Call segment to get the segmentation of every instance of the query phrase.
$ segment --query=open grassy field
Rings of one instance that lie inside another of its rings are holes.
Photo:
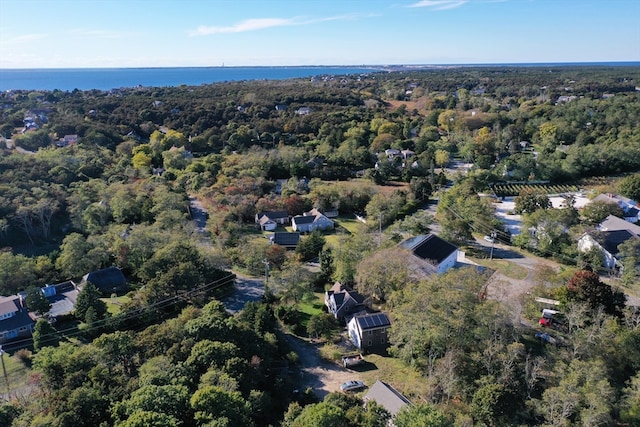
[[[505,260],[495,259],[491,260],[487,259],[478,259],[480,258],[468,257],[470,259],[478,264],[491,269],[499,271],[502,274],[507,277],[518,280],[524,280],[528,274],[528,270],[524,267],[518,265],[512,262]]]

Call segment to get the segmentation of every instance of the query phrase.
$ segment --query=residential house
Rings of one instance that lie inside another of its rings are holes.
[[[255,217],[255,223],[264,231],[272,231],[276,229],[278,225],[284,225],[289,223],[290,219],[288,212],[284,211],[268,211],[266,212],[257,213]]]
[[[615,216],[610,215],[593,231],[584,233],[578,241],[577,247],[579,252],[587,252],[594,248],[600,249],[603,257],[603,266],[609,269],[622,268],[619,258],[619,245],[633,238],[640,238],[640,226],[638,226]]]
[[[369,401],[374,401],[381,406],[390,414],[392,418],[386,425],[394,426],[393,419],[404,407],[413,405],[410,401],[394,388],[391,385],[379,380],[375,382],[363,397],[365,405]]]
[[[8,297],[0,297],[0,344],[16,338],[31,336],[33,328],[34,322],[33,318],[29,315],[24,299],[19,295]]]
[[[288,249],[295,249],[299,243],[300,237],[300,233],[294,232],[274,232],[269,238],[270,243],[279,245]]]
[[[388,330],[391,324],[389,317],[385,313],[379,312],[380,313],[359,314],[352,317],[347,324],[348,333],[351,341],[360,351],[372,353],[385,351],[388,344]]]
[[[635,201],[628,198],[610,193],[606,194],[601,194],[594,198],[593,202],[599,201],[609,203],[614,203],[618,205],[623,210],[624,214],[624,220],[633,223],[637,223],[640,219],[640,205]]]
[[[336,282],[330,289],[325,292],[325,305],[330,313],[339,321],[343,321],[356,313],[363,312],[366,308],[364,304],[365,300],[365,297],[338,282]]]
[[[104,294],[110,294],[124,291],[127,289],[127,285],[125,277],[121,270],[116,267],[110,267],[105,269],[100,270],[89,273],[84,276],[80,285],[80,289],[88,282],[92,283],[98,290]]]
[[[400,246],[410,250],[414,256],[414,261],[418,260],[414,265],[425,273],[429,274],[434,273],[441,274],[445,272],[456,265],[459,251],[457,247],[450,243],[433,234],[427,234],[408,239],[400,243]]]
[[[42,293],[51,302],[51,308],[49,312],[49,317],[55,319],[55,318],[69,314],[74,310],[78,294],[79,293],[77,285],[72,281],[66,281],[55,285],[49,284],[42,288],[41,289]]]
[[[303,232],[312,232],[316,230],[328,230],[334,228],[334,221],[330,219],[315,208],[310,211],[306,212],[302,215],[294,216],[292,219],[292,227],[294,231]]]

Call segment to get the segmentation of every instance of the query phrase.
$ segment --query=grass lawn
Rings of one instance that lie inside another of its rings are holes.
[[[509,261],[497,259],[490,260],[486,259],[481,259],[470,257],[468,257],[475,262],[485,267],[499,271],[503,275],[516,280],[522,280],[526,278],[528,274],[528,269],[525,268]]]
[[[412,400],[425,394],[425,379],[419,372],[412,368],[407,366],[399,360],[388,356],[382,356],[375,354],[365,354],[366,367],[373,367],[373,369],[364,369],[357,375],[359,379],[363,380],[370,388],[378,379],[391,385],[403,394]]]
[[[6,373],[6,383],[3,375],[0,379],[0,393],[6,393],[8,385],[10,392],[28,385],[30,368],[26,366],[24,362],[14,354],[12,357],[9,353],[5,353],[2,357]]]
[[[352,234],[356,233],[360,227],[364,225],[354,217],[338,217],[335,221],[338,225],[346,230]]]
[[[301,315],[301,325],[306,329],[307,324],[309,319],[314,315],[319,314],[323,312],[324,302],[324,293],[316,292],[313,299],[302,301],[296,306]]]
[[[130,297],[123,295],[124,296],[119,296],[115,298],[112,297],[108,298],[101,298],[107,305],[107,309],[109,313],[113,315],[117,314],[121,311],[122,305],[130,300]]]

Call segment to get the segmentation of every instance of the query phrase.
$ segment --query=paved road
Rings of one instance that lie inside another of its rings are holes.
[[[247,302],[260,300],[264,294],[264,286],[263,279],[247,276],[234,272],[236,276],[235,291],[221,300],[225,305],[228,312],[233,313],[241,310]],[[196,230],[200,235],[200,244],[209,248],[213,245],[210,235],[206,229],[208,214],[205,208],[195,195],[189,196],[189,206],[191,217],[194,223]]]
[[[243,276],[236,273],[237,278],[236,279],[235,291],[230,295],[222,299],[222,301],[225,305],[228,312],[233,313],[241,310],[247,302],[260,300],[264,294],[264,283],[262,279]]]

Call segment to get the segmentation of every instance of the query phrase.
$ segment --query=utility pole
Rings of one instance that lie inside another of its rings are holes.
[[[8,378],[4,361],[4,355],[5,351],[3,349],[1,344],[0,346],[0,358],[2,366],[5,382],[7,391],[7,395],[10,395],[10,391]]]
[[[490,235],[491,237],[491,247],[490,258],[492,261],[494,248],[495,239],[497,235],[496,231],[492,231]]]
[[[269,275],[269,261],[266,259],[265,258],[262,262],[264,263],[265,267],[265,284],[268,283]]]

